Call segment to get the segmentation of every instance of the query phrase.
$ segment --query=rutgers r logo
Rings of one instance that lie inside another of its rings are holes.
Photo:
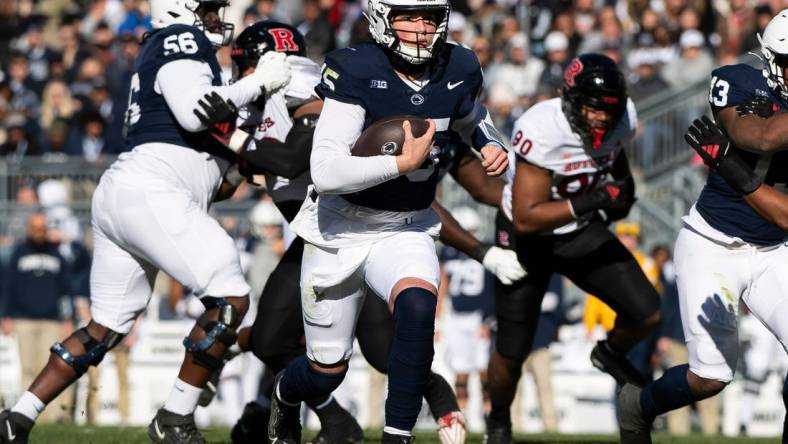
[[[268,31],[271,34],[275,41],[275,46],[274,50],[278,52],[286,52],[290,51],[294,52],[299,51],[299,47],[294,40],[294,36],[291,30],[286,28],[275,28]]]
[[[571,87],[575,87],[575,79],[576,75],[583,71],[583,64],[579,59],[574,58],[567,68],[564,75],[564,79],[567,85]]]

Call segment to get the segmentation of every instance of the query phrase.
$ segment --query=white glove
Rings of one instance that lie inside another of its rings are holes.
[[[266,53],[259,59],[255,70],[252,75],[258,80],[260,85],[265,91],[267,96],[269,96],[281,88],[287,85],[291,77],[291,68],[285,54],[273,51]]]
[[[482,263],[485,268],[491,272],[505,285],[510,285],[519,280],[525,277],[527,273],[520,263],[515,252],[511,250],[501,248],[496,246],[491,246],[483,258]]]

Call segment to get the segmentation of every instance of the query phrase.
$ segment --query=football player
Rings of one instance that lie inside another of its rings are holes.
[[[249,286],[244,279],[234,241],[207,212],[209,204],[228,189],[219,190],[225,175],[238,156],[216,141],[192,112],[207,90],[243,105],[286,85],[291,73],[284,55],[274,54],[261,59],[256,74],[227,87],[223,84],[214,50],[230,41],[233,27],[221,20],[226,0],[151,0],[152,32],[145,38],[135,65],[126,119],[128,144],[134,149],[122,155],[103,175],[92,199],[94,259],[91,271],[91,322],[75,332],[62,343],[54,344],[46,367],[10,411],[1,413],[0,443],[25,443],[35,420],[47,403],[87,371],[89,366],[99,364],[107,351],[117,345],[149,302],[157,270],[162,270],[200,297],[206,309],[184,341],[186,355],[169,398],[148,427],[148,436],[156,443],[205,443],[194,423],[193,414],[202,387],[228,347],[236,341],[236,327],[247,310]]]
[[[309,182],[308,153],[311,148],[311,133],[316,115],[310,115],[309,119],[294,119],[306,108],[319,110],[315,99],[297,100],[309,95],[310,86],[319,83],[298,62],[304,51],[303,38],[295,28],[277,22],[265,21],[251,26],[239,35],[232,52],[233,63],[242,76],[253,71],[258,58],[267,51],[279,50],[288,53],[293,75],[282,99],[275,95],[266,101],[264,113],[257,110],[255,103],[240,112],[244,116],[239,128],[235,129],[227,118],[235,113],[227,103],[220,103],[208,96],[198,113],[222,140],[247,140],[248,136],[237,137],[239,133],[254,134],[254,151],[278,158],[278,163],[290,172],[282,170],[283,177],[277,178],[270,167],[263,168],[272,197],[288,221],[292,220],[307,194]],[[304,241],[296,238],[267,282],[260,300],[258,313],[251,331],[241,329],[239,344],[246,343],[269,368],[279,372],[288,363],[303,353],[303,329],[298,282]],[[485,175],[481,163],[453,132],[451,143],[446,144],[438,156],[439,177],[449,172],[481,202],[496,206],[500,205],[503,182]],[[441,240],[471,254],[505,282],[517,280],[525,274],[512,252],[481,243],[459,227],[448,212],[434,204],[442,219]],[[356,332],[364,356],[380,372],[387,373],[388,351],[392,344],[393,321],[385,303],[378,298],[368,298],[365,302]],[[439,426],[439,437],[443,443],[462,442],[464,423],[450,386],[440,375],[431,372],[425,397]],[[330,397],[306,400],[320,418],[322,427],[315,441],[324,443],[358,441],[364,436],[355,420]],[[259,438],[261,417],[267,419],[266,411],[252,402],[233,430],[233,442],[245,442]],[[286,35],[289,45],[279,45],[274,40]],[[299,143],[292,135],[294,131],[305,136]],[[299,126],[308,121],[311,125]]]
[[[352,349],[355,327],[367,288],[385,301],[394,315],[394,338],[388,358],[389,385],[383,442],[409,442],[429,377],[433,353],[434,319],[439,273],[434,241],[440,230],[440,219],[432,208],[439,171],[429,157],[434,144],[439,147],[448,142],[449,130],[454,129],[484,157],[483,164],[487,173],[494,176],[504,172],[508,164],[503,144],[486,111],[476,100],[483,84],[479,62],[471,51],[445,42],[449,8],[447,0],[369,0],[368,17],[374,43],[365,43],[328,54],[318,90],[325,100],[315,131],[310,163],[313,185],[291,227],[304,241],[301,280],[302,305],[307,352],[290,363],[277,378],[269,423],[269,437],[276,442],[296,442],[300,440],[299,405],[302,400],[331,393],[343,380]],[[408,121],[402,125],[407,137],[398,156],[351,157],[350,149],[364,128],[383,118],[403,114],[429,118],[429,130],[419,138],[412,135]]]
[[[689,354],[689,364],[670,368],[657,380],[641,389],[630,385],[624,386],[619,396],[621,408],[620,425],[622,443],[651,443],[650,426],[655,416],[717,394],[732,380],[738,357],[737,313],[740,301],[775,335],[785,349],[788,344],[788,278],[784,265],[788,259],[788,246],[785,242],[788,223],[787,199],[783,195],[788,178],[788,131],[788,113],[780,112],[788,108],[788,10],[783,10],[771,20],[759,37],[764,65],[761,71],[745,64],[729,65],[712,71],[709,100],[717,125],[706,119],[696,121],[686,139],[712,169],[698,200],[686,216],[675,246],[675,260],[682,318]]]
[[[642,383],[641,377],[624,355],[659,324],[659,297],[631,254],[608,229],[605,223],[626,217],[634,201],[634,184],[624,150],[633,137],[637,122],[634,105],[627,95],[624,78],[613,60],[601,54],[583,54],[571,61],[565,72],[560,97],[534,105],[514,123],[510,163],[517,165],[508,172],[503,211],[497,217],[498,244],[515,250],[530,275],[516,284],[499,288],[496,300],[497,325],[496,350],[491,357],[488,372],[492,408],[488,418],[487,443],[512,443],[510,408],[521,373],[522,364],[530,352],[543,297],[553,272],[563,274],[585,291],[596,295],[618,313],[614,328],[592,349],[591,360],[594,366],[612,375],[618,383]]]

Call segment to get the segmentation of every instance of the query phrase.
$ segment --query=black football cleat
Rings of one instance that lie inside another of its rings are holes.
[[[415,442],[415,437],[411,436],[400,435],[392,434],[384,432],[381,438],[380,444],[409,444]]]
[[[249,402],[244,408],[242,415],[234,426],[231,432],[231,440],[233,444],[258,444],[267,441],[267,427],[270,416],[270,408],[260,406],[257,402]]]
[[[612,376],[621,387],[628,383],[641,388],[646,384],[644,377],[637,371],[624,354],[614,351],[606,340],[602,340],[597,342],[591,353],[590,358],[593,365],[598,369]]]
[[[307,442],[307,444],[350,444],[359,443],[364,440],[364,434],[363,430],[353,416],[348,413],[337,421],[333,421],[322,424],[321,429],[317,436],[312,440]]]
[[[486,421],[486,432],[484,437],[483,444],[512,444],[513,441],[512,436],[512,427],[511,420],[507,419],[506,421],[496,421],[488,417]]]
[[[641,388],[631,384],[625,384],[622,388],[618,395],[619,409],[618,421],[619,423],[619,430],[622,444],[651,444],[652,442],[650,431],[652,420],[645,418],[642,412],[640,401]]]
[[[278,386],[283,375],[281,372],[277,377],[275,381],[273,393],[271,397],[271,402],[270,417],[267,430],[269,442],[272,444],[301,444],[300,406],[300,401],[297,405],[291,406],[284,403],[279,399],[278,392]]]
[[[185,415],[179,415],[161,408],[148,426],[148,435],[153,442],[159,444],[207,444],[207,442],[196,427],[193,414]]]
[[[5,444],[27,444],[31,429],[35,425],[34,421],[19,413],[5,410],[0,413],[0,443]]]

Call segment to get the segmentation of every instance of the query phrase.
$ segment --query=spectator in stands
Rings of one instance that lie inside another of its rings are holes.
[[[328,21],[328,10],[321,8],[320,0],[304,0],[303,19],[296,27],[304,36],[307,47],[307,57],[321,64],[325,54],[335,49],[335,33]]]
[[[557,14],[553,21],[553,29],[558,32],[562,33],[567,39],[568,44],[569,58],[574,57],[577,53],[583,38],[577,31],[575,27],[575,22],[574,13],[570,8]]]
[[[22,115],[16,114],[6,118],[4,124],[7,128],[6,137],[6,141],[0,147],[0,155],[12,163],[19,163],[27,156],[36,156],[41,155],[41,149],[34,137],[31,137],[27,128],[27,121]]]
[[[612,46],[620,48],[623,44],[623,29],[613,7],[604,7],[595,18],[593,27],[589,32],[584,34],[584,37],[579,49],[579,53],[592,52],[601,52],[603,48]]]
[[[678,290],[675,279],[675,268],[671,258],[671,250],[666,246],[657,246],[652,251],[651,255],[660,272],[660,280],[662,287],[662,319],[657,339],[656,348],[661,367],[665,369],[688,362],[688,351],[686,346],[680,314]],[[715,435],[719,433],[720,421],[720,394],[696,403],[703,435]],[[690,407],[686,407],[666,413],[668,430],[671,435],[682,436],[688,436],[691,430]]]
[[[71,319],[72,309],[69,270],[56,245],[49,242],[46,216],[41,213],[35,213],[27,220],[27,237],[14,248],[5,273],[3,299],[0,310],[5,330],[13,333],[17,337],[22,371],[22,386],[29,386],[38,372],[47,362],[50,354],[40,352],[46,350],[55,342],[64,338],[74,325],[64,320]],[[56,420],[71,422],[73,390],[67,390],[53,402],[60,408],[48,409],[40,417],[47,422]]]
[[[717,32],[722,39],[719,50],[719,57],[728,63],[732,62],[735,57],[743,53],[745,49],[743,45],[744,40],[753,33],[756,28],[755,17],[754,11],[747,0],[730,0],[727,4],[729,11],[719,11],[717,19]]]
[[[282,21],[286,23],[290,21],[285,17],[281,17],[277,14],[276,7],[276,0],[256,0],[245,10],[243,22],[247,26],[261,20],[269,20]]]
[[[49,77],[49,65],[56,55],[55,51],[51,49],[44,44],[43,37],[39,23],[33,23],[28,28],[24,37],[24,41],[19,45],[21,50],[28,61],[31,85],[36,94],[40,94],[45,84]]]
[[[755,27],[744,39],[742,45],[742,52],[753,51],[758,51],[760,48],[760,43],[757,36],[762,34],[766,26],[774,15],[775,15],[768,4],[763,4],[755,7],[754,11],[755,17]]]
[[[82,112],[79,117],[80,129],[76,144],[68,146],[74,151],[67,151],[67,154],[81,156],[86,160],[90,162],[96,162],[101,155],[116,153],[118,150],[107,143],[106,132],[106,122],[97,111],[88,110]]]
[[[79,28],[80,34],[86,39],[90,39],[96,30],[103,24],[107,26],[110,30],[116,30],[126,17],[126,12],[121,2],[114,0],[90,0],[86,13],[82,19]]]
[[[77,76],[79,68],[83,60],[90,55],[82,48],[77,31],[76,26],[73,22],[65,22],[61,24],[59,31],[59,40],[61,47],[62,64],[66,81],[73,81]]]
[[[658,67],[659,62],[653,53],[646,51],[632,51],[630,55],[628,62],[633,71],[631,78],[636,79],[628,89],[629,96],[636,104],[642,100],[654,94],[664,91],[669,88],[669,84],[663,79]]]
[[[60,80],[52,80],[47,83],[43,91],[42,100],[42,107],[39,119],[39,125],[43,131],[48,131],[52,125],[57,120],[61,120],[70,121],[81,106],[79,102],[74,99],[66,83]]]
[[[9,85],[13,95],[10,103],[12,111],[23,114],[27,119],[35,116],[39,113],[40,101],[35,91],[35,86],[33,81],[30,77],[29,64],[26,56],[20,53],[14,53],[11,57],[8,69],[9,81]]]
[[[563,78],[564,70],[570,59],[569,42],[568,38],[562,33],[558,31],[552,31],[545,37],[544,46],[546,52],[547,66],[543,71],[540,79],[540,83],[548,85],[552,89],[558,90],[563,83]]]
[[[91,56],[84,59],[80,66],[76,79],[71,82],[70,87],[72,95],[81,102],[83,106],[89,106],[89,97],[96,83],[104,82],[105,67],[99,59]]]
[[[72,131],[75,135],[77,130],[71,131],[70,124],[68,121],[61,119],[55,119],[44,135],[43,148],[43,159],[46,161],[55,161],[60,160],[70,152],[75,152],[79,150],[76,146],[76,135],[72,136]]]
[[[493,85],[506,84],[517,98],[530,98],[535,94],[540,78],[545,67],[545,63],[537,58],[529,57],[528,39],[524,33],[517,33],[510,40],[506,48],[506,61],[497,65],[495,69],[490,69],[489,76],[488,89]]]
[[[475,34],[472,27],[468,27],[468,23],[464,15],[456,11],[451,11],[447,25],[448,33],[448,39],[459,44],[466,45],[470,44],[475,36]]]
[[[151,18],[148,10],[149,8],[147,2],[144,3],[140,0],[123,0],[122,4],[125,12],[125,17],[122,22],[118,25],[117,33],[130,33],[141,37],[144,33],[152,31],[151,22]]]
[[[5,231],[2,238],[2,247],[13,246],[21,238],[25,236],[27,222],[31,215],[38,211],[38,199],[35,189],[28,183],[20,183],[15,193],[15,205],[7,221]]]
[[[488,38],[482,35],[478,35],[472,42],[471,47],[478,59],[485,75],[489,73],[489,69],[492,61],[492,51],[490,42]]]
[[[687,30],[682,33],[679,41],[680,51],[680,58],[674,58],[663,67],[662,71],[662,75],[667,82],[674,88],[680,88],[684,87],[708,80],[709,74],[716,64],[705,48],[705,39],[702,33],[696,30]]]

